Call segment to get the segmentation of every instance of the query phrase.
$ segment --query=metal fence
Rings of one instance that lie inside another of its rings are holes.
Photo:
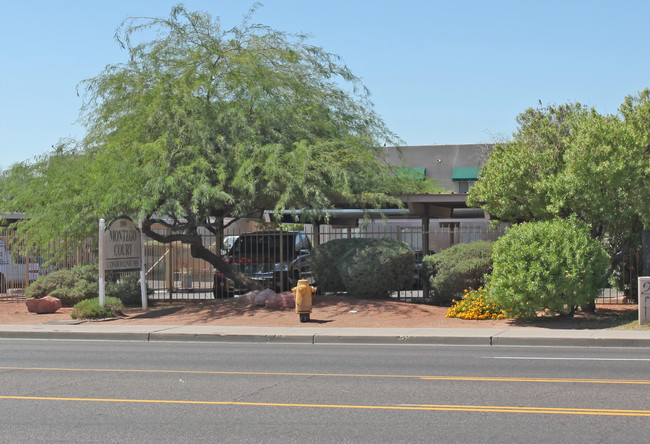
[[[149,300],[191,300],[212,299],[214,295],[216,272],[210,263],[192,257],[188,246],[178,242],[162,244],[145,237],[145,263],[147,284],[152,293]],[[453,245],[481,240],[496,240],[505,230],[491,230],[484,224],[456,224],[432,223],[428,231],[410,221],[385,223],[379,222],[353,228],[349,227],[321,226],[316,229],[310,225],[300,227],[308,236],[312,245],[322,244],[335,239],[350,238],[379,238],[388,237],[404,241],[415,251],[417,260],[421,262],[424,250],[423,241],[428,240],[428,252],[441,251]],[[67,254],[55,255],[46,251],[37,251],[17,241],[14,231],[0,228],[0,301],[25,299],[25,291],[29,284],[41,276],[58,269],[70,268],[77,265],[97,262],[96,246],[92,240],[73,248],[61,244],[51,247],[65,250]],[[629,264],[622,267],[623,272],[615,278],[617,288],[605,288],[598,298],[596,303],[623,304],[632,302],[630,295],[636,294],[635,269],[640,269],[640,255],[631,255]],[[226,255],[234,240],[243,233],[261,230],[255,223],[242,227],[227,229],[223,242],[218,242],[216,237],[207,233],[202,236],[204,246],[218,254]],[[419,274],[415,274],[412,287],[395,291],[392,296],[396,298],[419,301],[426,300],[425,284]]]
[[[93,251],[92,242],[88,241],[74,247],[62,242],[51,246],[51,249],[43,251],[36,248],[28,243],[18,240],[15,230],[6,229],[0,229],[0,300],[24,300],[27,287],[39,277],[59,269],[71,268],[76,265],[87,264],[96,262],[96,256]],[[66,252],[59,255],[54,254],[54,250]]]
[[[147,283],[153,294],[149,299],[158,300],[184,300],[212,298],[215,287],[215,271],[209,263],[191,256],[189,247],[180,243],[161,244],[147,239],[145,245]],[[448,248],[452,245],[480,240],[495,240],[504,230],[490,230],[486,226],[474,225],[443,227],[428,230],[425,237],[422,227],[408,223],[371,223],[360,227],[344,227],[320,226],[316,231],[312,225],[304,225],[299,228],[306,233],[312,245],[322,244],[335,239],[350,238],[382,238],[389,237],[406,242],[416,253],[416,257],[420,263],[423,255],[423,239],[429,239],[428,251],[432,253]],[[223,244],[217,245],[216,236],[205,234],[203,238],[203,245],[218,254],[226,255],[233,242],[240,234],[261,231],[262,227],[249,226],[239,229],[230,229],[226,231]],[[426,299],[421,278],[416,273],[412,287],[394,292],[393,296],[403,299]],[[273,290],[289,290],[292,281],[283,280],[281,287]],[[242,289],[232,288],[236,293]]]

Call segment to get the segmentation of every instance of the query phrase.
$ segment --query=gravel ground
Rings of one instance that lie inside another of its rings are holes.
[[[298,315],[292,309],[276,310],[249,305],[244,298],[221,299],[192,302],[157,302],[144,311],[138,308],[128,308],[122,318],[103,321],[113,324],[204,325],[243,326],[286,326],[355,327],[453,328],[563,328],[573,329],[617,327],[617,319],[627,318],[637,309],[637,305],[600,305],[594,315],[579,313],[573,318],[557,318],[526,322],[511,320],[465,320],[444,317],[448,308],[393,300],[378,300],[360,299],[344,296],[328,295],[315,297],[310,324],[300,324]],[[0,324],[12,324],[33,325],[55,323],[71,319],[70,315],[72,308],[63,308],[52,314],[36,314],[28,312],[24,301],[0,301]]]

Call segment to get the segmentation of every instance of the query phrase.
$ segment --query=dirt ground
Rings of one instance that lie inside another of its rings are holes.
[[[239,298],[184,302],[158,302],[151,305],[147,311],[137,308],[126,309],[123,318],[102,321],[113,324],[205,325],[236,326],[266,326],[353,327],[458,328],[498,328],[529,327],[576,329],[609,328],[629,323],[637,311],[637,305],[599,305],[595,314],[577,313],[574,318],[549,318],[527,322],[511,320],[466,320],[444,317],[448,308],[393,300],[375,300],[359,299],[346,296],[328,295],[315,297],[311,322],[303,324],[299,323],[299,317],[292,309],[272,310],[265,307],[250,306]],[[52,314],[36,314],[28,312],[24,301],[0,301],[0,324],[13,324],[32,325],[58,323],[71,320],[71,308],[63,308]]]

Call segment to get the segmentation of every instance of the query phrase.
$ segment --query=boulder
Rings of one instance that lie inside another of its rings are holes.
[[[26,300],[26,305],[29,312],[40,314],[53,313],[62,307],[60,299],[50,296],[46,296],[42,298],[30,298]]]
[[[244,304],[247,304],[251,306],[258,306],[262,307],[266,305],[266,301],[270,296],[275,295],[274,291],[270,289],[265,289],[263,290],[256,290],[252,291],[240,296],[240,300],[242,300]]]
[[[289,290],[288,292],[274,293],[267,298],[265,306],[270,309],[293,309],[295,306],[295,294]]]
[[[260,291],[255,295],[255,305],[258,306],[265,306],[268,298],[276,293],[273,290],[269,289],[265,289]]]

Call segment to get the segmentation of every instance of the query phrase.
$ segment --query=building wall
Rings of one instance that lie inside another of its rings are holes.
[[[495,144],[465,144],[461,145],[439,145],[421,146],[385,147],[386,160],[393,165],[415,168],[425,168],[426,178],[436,180],[437,184],[451,192],[457,193],[461,191],[457,182],[452,181],[453,168],[462,167],[480,167],[487,162],[488,155]]]

